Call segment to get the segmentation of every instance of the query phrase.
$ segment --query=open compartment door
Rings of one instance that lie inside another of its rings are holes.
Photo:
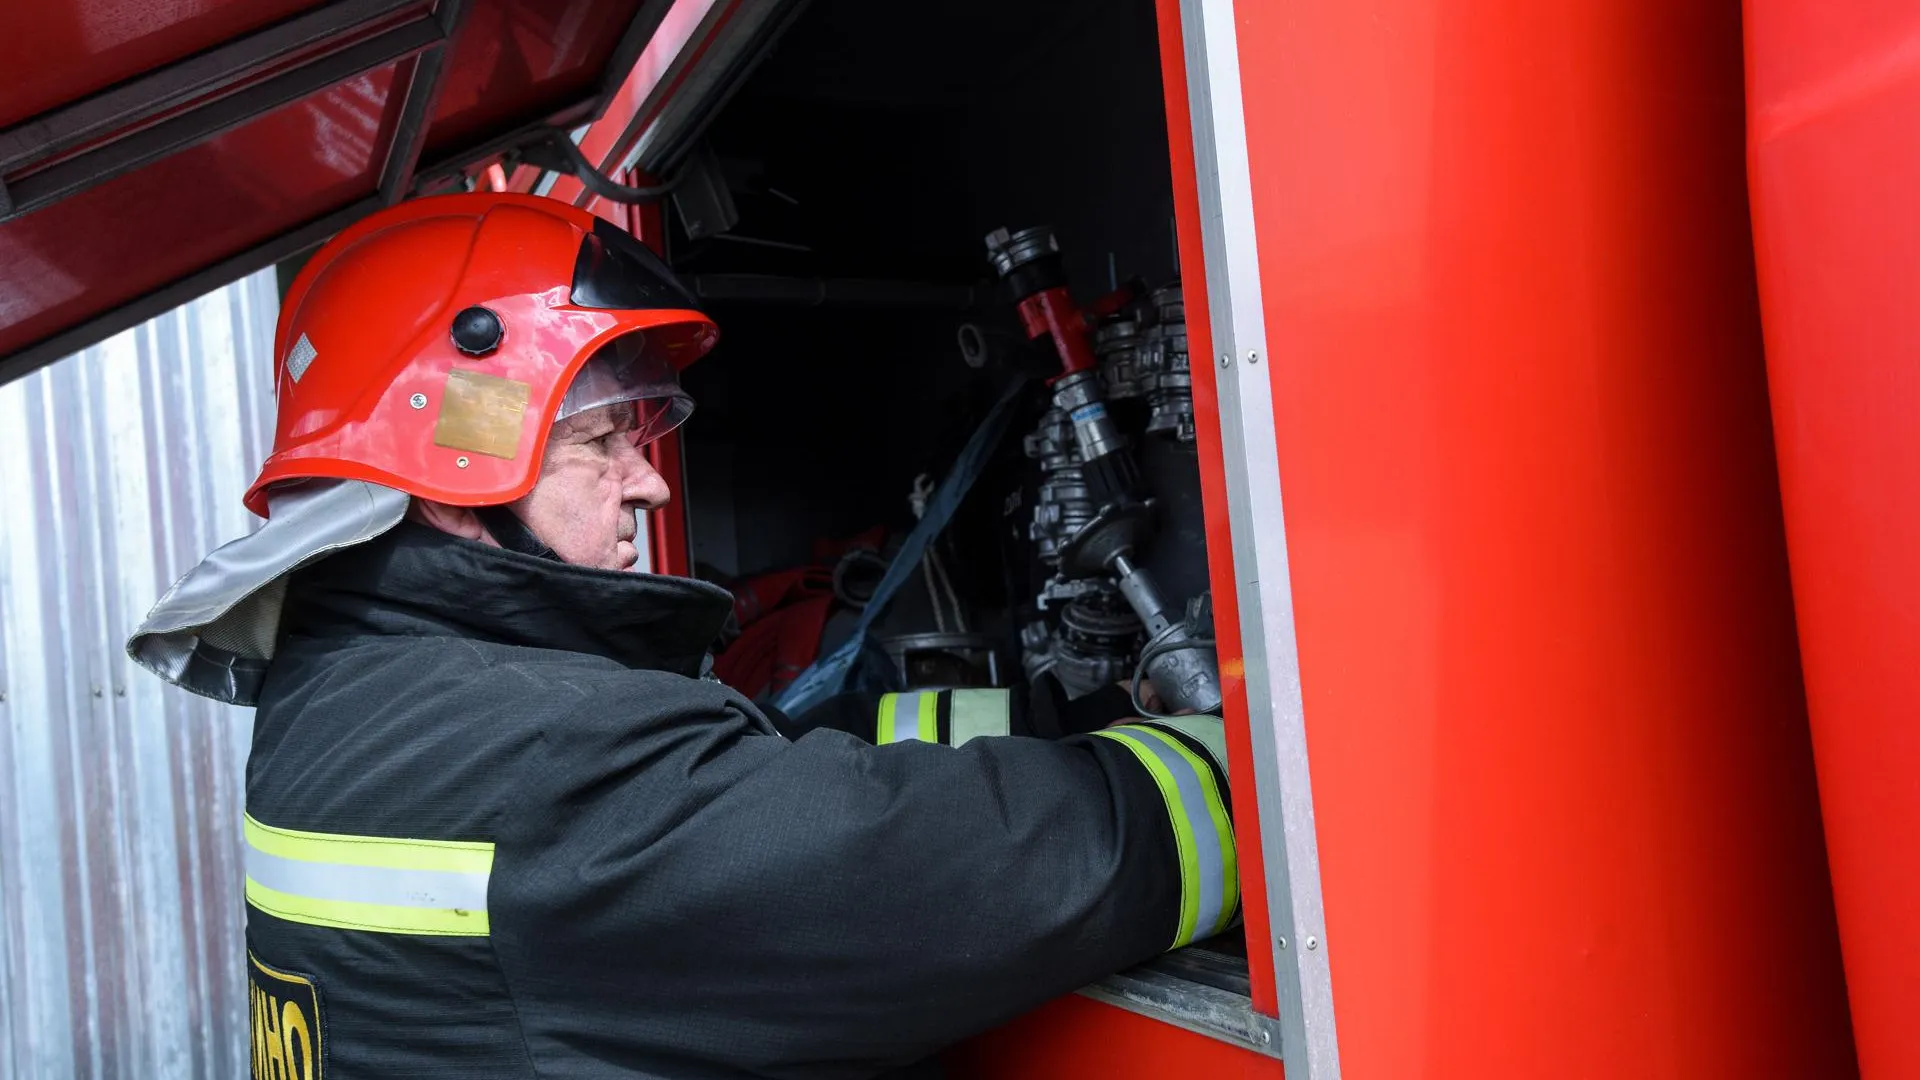
[[[667,13],[671,0],[364,0],[178,3],[161,0],[56,0],[15,6],[0,50],[0,258],[0,380],[13,378],[242,276],[310,248],[370,210],[418,193],[467,187],[488,162],[600,116]]]

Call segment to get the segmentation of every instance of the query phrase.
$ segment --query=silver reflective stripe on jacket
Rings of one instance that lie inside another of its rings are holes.
[[[937,742],[937,693],[932,691],[885,694],[880,702],[875,743],[879,745],[910,741]]]
[[[1223,721],[1220,717],[1204,714],[1161,717],[1151,721],[1151,725],[1180,731],[1203,745],[1222,774],[1230,774]]]
[[[1122,744],[1140,761],[1159,788],[1167,809],[1180,862],[1181,880],[1180,914],[1172,947],[1177,948],[1223,931],[1231,922],[1239,903],[1238,874],[1233,827],[1225,793],[1205,757],[1154,721],[1129,724],[1092,733]],[[1214,721],[1211,717],[1194,717],[1191,722]]]
[[[263,912],[288,921],[347,930],[446,936],[479,936],[489,934],[488,892],[495,847],[490,842],[423,840],[311,832],[267,826],[247,814],[244,821],[247,904]]]
[[[267,663],[274,654],[288,574],[326,554],[375,539],[398,525],[411,503],[408,494],[358,480],[306,480],[276,487],[270,494],[271,519],[256,532],[220,547],[179,580],[157,603],[126,644],[130,658],[174,685],[219,701],[254,706]]]

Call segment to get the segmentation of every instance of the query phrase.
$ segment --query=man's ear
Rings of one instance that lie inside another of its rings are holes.
[[[414,497],[407,515],[409,519],[451,535],[482,542],[492,546],[499,546],[471,508],[455,506],[422,498]]]

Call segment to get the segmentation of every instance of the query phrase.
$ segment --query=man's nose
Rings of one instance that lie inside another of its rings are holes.
[[[638,505],[647,509],[655,509],[668,503],[672,496],[666,478],[651,464],[643,447],[632,447],[622,455],[622,502]]]

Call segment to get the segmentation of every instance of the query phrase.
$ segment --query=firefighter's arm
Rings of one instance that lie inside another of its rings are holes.
[[[1125,687],[1105,687],[1072,701],[1049,675],[1037,682],[1008,689],[964,689],[881,694],[860,692],[837,695],[792,718],[771,709],[767,713],[782,733],[792,739],[821,728],[842,731],[876,744],[910,741],[932,741],[955,747],[982,735],[1021,735],[1050,738],[1099,730],[1121,720],[1136,718],[1138,711]]]
[[[827,729],[788,743],[714,715],[681,718],[649,748],[607,746],[565,829],[551,830],[530,879],[495,873],[503,923],[541,913],[538,948],[505,943],[497,921],[495,938],[536,1021],[676,1047],[691,1061],[716,1055],[741,1070],[773,1076],[872,1070],[915,1060],[1091,981],[1227,927],[1237,912],[1238,888],[1218,721],[1208,717],[1138,724],[1056,741],[978,735],[957,748],[927,738],[876,746]]]

